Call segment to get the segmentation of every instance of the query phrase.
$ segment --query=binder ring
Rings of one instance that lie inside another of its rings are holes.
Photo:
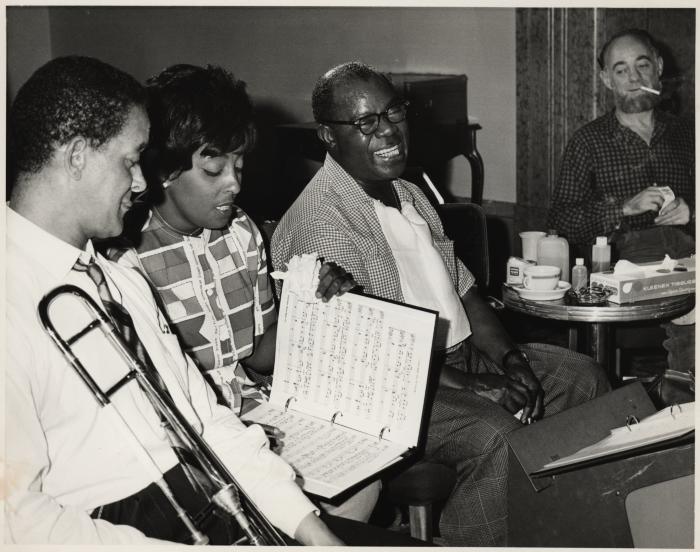
[[[284,408],[285,412],[287,411],[291,402],[291,401],[296,400],[296,397],[292,396],[289,396],[285,402]]]
[[[336,411],[332,416],[330,420],[330,423],[333,424],[335,423],[335,419],[339,414],[342,418],[342,411]]]
[[[378,438],[380,442],[383,438],[385,432],[390,432],[390,427],[388,426],[383,426],[379,432],[378,437]]]
[[[632,431],[630,427],[631,424],[636,424],[640,423],[636,416],[632,415],[628,415],[626,419],[626,426],[629,431]]]

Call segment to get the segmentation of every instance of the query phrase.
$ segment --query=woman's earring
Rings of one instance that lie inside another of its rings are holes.
[[[167,189],[170,185],[170,183],[169,181],[165,181],[164,183],[163,181],[162,187],[163,189]]]

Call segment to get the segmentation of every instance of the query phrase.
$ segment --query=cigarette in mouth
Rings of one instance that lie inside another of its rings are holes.
[[[657,95],[660,95],[661,92],[658,90],[644,86],[640,86],[640,89],[649,93]]]

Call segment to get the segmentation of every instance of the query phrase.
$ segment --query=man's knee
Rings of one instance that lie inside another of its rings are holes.
[[[482,457],[492,457],[507,452],[506,434],[520,426],[514,416],[500,406],[471,392],[439,388],[428,429],[428,449],[455,467],[464,460],[472,460]]]
[[[546,344],[533,343],[522,346],[531,359],[533,369],[545,388],[545,400],[550,400],[560,395],[566,395],[568,404],[563,406],[567,407],[594,398],[607,392],[611,389],[608,377],[602,366],[586,355],[560,347]]]
[[[576,370],[573,370],[572,381],[578,388],[584,390],[583,395],[588,399],[592,399],[610,391],[611,387],[609,378],[604,368],[597,362],[590,357],[573,351],[568,352],[577,357],[574,365]]]

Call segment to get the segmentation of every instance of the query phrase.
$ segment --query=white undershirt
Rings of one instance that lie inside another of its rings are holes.
[[[448,348],[459,343],[471,335],[471,328],[465,311],[439,251],[435,248],[429,226],[412,205],[407,202],[402,202],[401,211],[375,200],[374,207],[385,237],[392,252],[399,273],[402,292],[406,303],[437,311],[439,318],[434,342],[435,348]]]

